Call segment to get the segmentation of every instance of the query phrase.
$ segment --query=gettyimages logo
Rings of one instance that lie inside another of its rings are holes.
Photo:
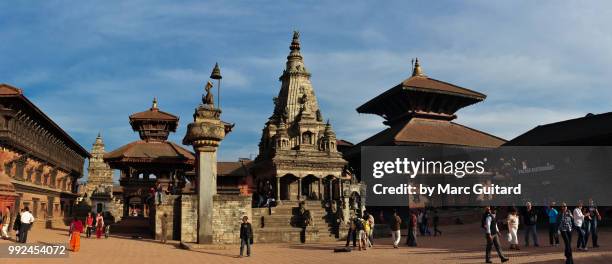
[[[485,166],[486,158],[481,161],[430,161],[426,161],[424,157],[419,160],[410,160],[407,158],[396,158],[395,161],[376,161],[373,163],[372,176],[377,179],[381,178],[386,174],[392,174],[407,175],[413,180],[418,174],[424,175],[433,174],[443,174],[447,175],[451,174],[458,178],[462,178],[466,175],[471,174],[481,174],[485,172]]]
[[[612,147],[502,147],[490,149],[440,146],[387,146],[385,147],[361,147],[361,175],[367,194],[366,204],[372,206],[404,206],[408,204],[424,206],[480,206],[484,205],[509,206],[531,201],[536,205],[546,205],[552,202],[573,202],[590,198],[597,200],[600,205],[612,205],[612,196],[608,196],[608,190],[612,189],[612,181],[607,180],[612,167]]]

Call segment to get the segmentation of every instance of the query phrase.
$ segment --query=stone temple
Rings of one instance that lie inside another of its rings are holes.
[[[253,208],[255,231],[261,234],[259,240],[270,241],[296,240],[299,236],[300,232],[304,232],[302,241],[315,241],[326,238],[336,239],[341,235],[342,219],[348,220],[349,212],[351,208],[348,198],[354,191],[359,197],[361,192],[360,185],[355,183],[344,159],[338,150],[336,135],[329,120],[325,122],[310,79],[311,75],[305,65],[301,51],[299,32],[294,32],[285,69],[280,77],[281,86],[277,97],[273,98],[274,106],[273,112],[264,127],[259,145],[259,153],[251,169],[253,175],[256,192],[254,206],[259,206],[268,198],[273,197],[278,205],[270,211],[259,208]],[[305,225],[302,221],[290,221],[296,215],[292,213],[302,207],[309,212],[310,224]]]

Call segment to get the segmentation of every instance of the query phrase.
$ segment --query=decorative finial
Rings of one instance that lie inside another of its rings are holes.
[[[97,137],[97,138],[101,138],[101,133],[99,130]]]
[[[158,108],[158,102],[156,97],[154,97],[152,105],[152,109],[151,107],[152,110],[157,110]]]
[[[210,76],[211,79],[218,80],[222,79],[222,77],[219,65],[217,64],[219,63],[215,63],[215,65]]]
[[[213,86],[212,82],[210,81],[208,81],[205,87],[206,94],[202,99],[203,104],[214,105],[214,99],[212,94],[211,91],[210,91]]]
[[[292,42],[290,48],[290,50],[300,50],[300,44],[299,39],[300,35],[299,31],[294,31],[293,33],[293,37]]]
[[[424,77],[425,75],[422,70],[420,66],[418,58],[415,58],[414,62],[414,66],[412,75],[413,77],[418,76]]]

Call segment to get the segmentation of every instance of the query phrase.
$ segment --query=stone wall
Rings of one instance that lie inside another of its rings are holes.
[[[240,237],[239,239],[241,218],[246,215],[252,220],[251,196],[231,195],[215,195],[213,199],[213,243],[218,244],[231,244],[240,243]]]
[[[197,229],[198,213],[197,215],[198,207],[198,195],[181,195],[180,199],[181,199],[181,237],[181,242],[193,243],[197,243]]]
[[[213,244],[232,244],[239,243],[240,224],[241,218],[245,215],[252,219],[251,200],[251,196],[231,195],[215,195],[213,199]],[[181,224],[180,229],[182,242],[193,243],[197,243],[197,208],[198,199],[197,195],[181,195],[174,199],[180,199],[181,207]],[[157,211],[156,215],[158,224],[164,211],[169,216],[168,222],[168,239],[172,238],[172,227],[173,209],[170,196],[168,199],[164,199],[164,203],[157,207]],[[161,227],[156,227],[156,240],[161,236]]]
[[[162,203],[156,206],[155,215],[155,240],[161,240],[162,236],[162,229],[161,220],[164,213],[167,215],[167,224],[166,228],[167,228],[166,240],[171,240],[173,237],[173,221],[175,213],[174,210],[174,203],[176,199],[180,199],[180,196],[176,195],[164,195],[163,198]]]

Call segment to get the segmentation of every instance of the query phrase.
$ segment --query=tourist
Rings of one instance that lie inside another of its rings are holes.
[[[101,213],[98,213],[96,219],[96,238],[98,239],[102,236],[104,228],[104,221],[103,217]]]
[[[253,233],[251,223],[248,222],[248,216],[243,216],[242,221],[240,228],[240,238],[241,242],[240,251],[240,257],[243,257],[243,250],[245,245],[246,245],[247,251],[247,257],[250,257],[251,253],[251,245],[253,241]]]
[[[517,210],[515,207],[511,207],[506,221],[508,226],[509,235],[510,249],[520,250],[519,245],[517,231],[518,233],[519,222],[520,222]]]
[[[357,216],[357,218],[355,222],[356,226],[356,231],[357,241],[358,247],[361,252],[362,248],[363,250],[367,250],[366,244],[366,240],[363,239],[365,238],[364,223],[365,221],[359,216]]]
[[[364,231],[362,234],[361,240],[364,241],[364,247],[371,247],[371,243],[369,240],[369,234],[371,230],[370,224],[368,220],[367,221],[367,216],[364,216],[363,223]]]
[[[492,263],[491,258],[491,254],[492,246],[495,246],[497,253],[500,258],[502,263],[510,260],[504,256],[500,246],[498,234],[499,234],[499,230],[497,226],[496,213],[495,208],[491,208],[490,206],[485,207],[484,220],[483,226],[485,230],[486,245],[485,254],[485,259],[486,263]]]
[[[4,212],[3,211],[2,216],[1,225],[2,223],[1,237],[4,239],[10,239],[10,234],[9,236],[8,230],[11,220],[11,213],[10,206],[6,206]]]
[[[416,236],[417,232],[417,216],[415,212],[411,210],[408,231],[408,235],[406,244],[411,247],[416,247],[417,245],[417,240]]]
[[[369,216],[367,217],[370,229],[369,233],[368,234],[368,240],[371,248],[374,244],[373,237],[374,230],[375,220],[372,214],[366,214]]]
[[[401,231],[400,233],[401,223],[401,219],[398,215],[396,210],[393,213],[393,217],[391,223],[391,233],[392,237],[393,245],[394,248],[398,248],[401,237]]]
[[[559,230],[564,243],[564,247],[565,247],[564,251],[566,259],[566,264],[573,264],[573,261],[571,243],[572,230],[573,218],[572,213],[567,209],[567,205],[564,203],[561,204],[561,209],[559,221]]]
[[[601,221],[601,215],[598,210],[592,198],[590,199],[589,200],[589,205],[588,210],[591,217],[590,222],[590,231],[592,239],[592,243],[594,249],[599,247],[598,240],[598,222]],[[588,233],[585,244],[585,247],[587,243],[588,245]]]
[[[161,241],[162,243],[166,243],[167,237],[167,231],[168,219],[167,214],[168,213],[164,212],[161,218]]]
[[[438,227],[439,225],[439,218],[438,211],[436,210],[434,210],[433,223],[434,232],[434,236],[441,235],[442,235],[442,233],[439,229]]]
[[[537,224],[537,213],[535,209],[530,202],[527,202],[526,205],[525,213],[523,215],[523,220],[525,227],[525,246],[528,247],[529,245],[530,238],[532,238],[534,243],[534,247],[539,247],[539,245],[536,226]]]
[[[155,193],[155,198],[158,205],[161,205],[162,203],[163,188],[160,182],[156,184]]]
[[[81,221],[76,217],[74,217],[70,228],[72,232],[70,237],[70,241],[69,245],[70,249],[74,252],[78,252],[80,248],[80,235],[83,231],[83,226]]]
[[[21,214],[20,218],[21,222],[19,232],[20,239],[18,240],[22,243],[26,243],[27,241],[27,236],[32,224],[35,220],[33,215],[29,212],[29,207],[26,206]]]
[[[19,231],[21,227],[21,214],[23,213],[23,209],[19,209],[21,210],[18,212],[13,225],[13,229],[15,232],[15,237],[17,242],[18,242],[22,241],[20,239]]]
[[[348,247],[351,240],[352,240],[353,244],[353,247],[356,247],[356,240],[357,242],[356,235],[356,225],[355,220],[356,222],[356,217],[353,215],[352,215],[348,222],[349,228],[347,235],[346,243],[345,247]]]
[[[576,230],[578,236],[577,241],[577,250],[587,250],[586,245],[585,236],[585,232],[583,227],[585,216],[582,210],[583,209],[583,205],[582,201],[578,201],[578,206],[574,209],[573,213],[574,227]]]
[[[423,222],[423,218],[424,214],[420,209],[417,217],[417,221],[420,235],[422,236],[424,235]]]
[[[431,236],[432,234],[430,230],[428,225],[429,223],[429,216],[427,211],[429,210],[425,209],[424,209],[423,213],[422,222],[423,234]]]
[[[94,219],[91,212],[88,212],[88,214],[86,220],[86,236],[87,238],[91,238],[91,234],[93,227],[93,223]]]
[[[549,220],[549,242],[551,246],[558,246],[560,242],[559,243],[558,222],[558,211],[554,208],[555,204],[554,201],[547,209],[547,213]]]

